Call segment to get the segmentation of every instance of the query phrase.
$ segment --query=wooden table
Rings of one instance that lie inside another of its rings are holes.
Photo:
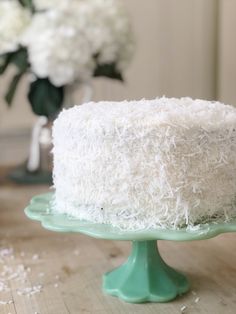
[[[160,241],[160,249],[166,261],[188,275],[192,285],[192,291],[170,303],[162,304],[127,304],[113,297],[104,295],[101,290],[102,278],[103,273],[122,263],[127,257],[130,247],[130,243],[98,240],[79,234],[66,234],[51,232],[42,228],[39,223],[30,220],[24,215],[23,210],[32,196],[47,191],[48,186],[17,186],[0,180],[0,276],[9,279],[5,282],[9,287],[9,291],[0,292],[0,303],[8,302],[11,304],[0,304],[0,313],[37,314],[62,314],[71,313],[76,314],[85,313],[116,314],[137,313],[143,314],[154,313],[172,314],[179,313],[209,313],[213,314],[236,313],[236,234],[225,234],[209,240],[183,243]],[[4,169],[0,169],[1,174]]]

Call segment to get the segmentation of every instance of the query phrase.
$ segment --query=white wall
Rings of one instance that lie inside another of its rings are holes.
[[[236,86],[235,88],[236,80],[236,20],[235,16],[236,10],[236,0],[220,0],[220,13],[221,11],[219,22],[219,54],[218,63],[219,67],[218,84],[218,95],[221,100],[227,103],[231,104],[236,105]]]
[[[125,0],[132,17],[134,28],[137,38],[137,52],[133,63],[127,74],[127,85],[124,89],[116,85],[106,90],[106,86],[97,88],[97,93],[101,92],[100,97],[120,99],[130,98],[154,97],[163,95],[179,97],[189,95],[189,96],[210,99],[214,99],[216,95],[216,72],[215,67],[216,63],[217,31],[217,0],[148,0],[150,1]]]
[[[160,0],[157,10],[158,27],[157,36],[157,58],[159,78],[159,92],[171,96],[175,96],[179,97],[188,95],[197,98],[215,99],[215,67],[216,29],[216,0],[183,0],[179,1],[171,0]]]

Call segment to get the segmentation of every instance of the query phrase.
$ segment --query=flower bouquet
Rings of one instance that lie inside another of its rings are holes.
[[[119,0],[0,0],[0,75],[4,73],[10,64],[15,64],[16,71],[5,95],[6,103],[11,106],[17,86],[22,77],[26,75],[29,83],[27,96],[33,112],[40,117],[33,130],[30,154],[24,170],[30,175],[39,173],[40,168],[40,136],[42,129],[49,121],[53,120],[63,106],[66,92],[69,86],[75,84],[79,86],[83,84],[89,85],[93,77],[104,76],[112,79],[123,80],[123,72],[130,61],[134,50],[134,41],[129,19],[125,9]],[[46,138],[46,131],[43,136],[45,144]]]

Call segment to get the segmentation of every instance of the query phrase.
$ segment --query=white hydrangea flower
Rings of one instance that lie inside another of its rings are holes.
[[[134,46],[134,41],[130,23],[128,16],[124,7],[118,0],[93,0],[93,8],[91,8],[92,13],[90,18],[93,22],[88,24],[87,34],[93,46],[93,50],[95,54],[99,54],[99,59],[97,60],[101,63],[109,63],[116,62],[118,69],[122,71],[130,61],[133,54]]]
[[[30,21],[30,14],[28,10],[23,8],[17,1],[11,0],[1,0],[0,3],[0,55],[6,53],[15,51],[18,49],[21,36],[25,29],[28,25]]]
[[[88,42],[83,36],[79,36],[76,28],[73,24],[77,21],[70,17],[71,14],[64,14],[67,12],[57,11],[50,11],[43,13],[35,14],[31,26],[26,33],[22,42],[28,46],[29,60],[31,64],[32,71],[40,78],[48,77],[55,86],[59,86],[69,84],[79,78],[83,78],[83,80],[90,77],[94,67],[94,62],[91,57],[92,52]]]
[[[129,21],[125,11],[118,0],[70,0],[69,5],[67,0],[60,0],[58,5],[52,9],[37,13],[33,17],[32,23],[25,35],[22,43],[28,47],[29,57],[33,72],[40,77],[48,77],[54,85],[58,86],[70,84],[76,80],[87,81],[92,75],[97,63],[116,63],[119,70],[122,70],[127,64],[131,57],[133,49],[133,41]],[[98,56],[96,61],[94,55]]]

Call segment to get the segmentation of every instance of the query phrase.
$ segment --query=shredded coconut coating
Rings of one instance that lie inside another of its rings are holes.
[[[109,223],[122,229],[131,230],[148,229],[160,227],[176,229],[186,226],[190,228],[209,221],[228,221],[236,216],[235,194],[236,190],[236,108],[221,103],[187,98],[176,99],[163,97],[152,100],[89,103],[62,111],[53,126],[54,160],[53,176],[55,189],[54,210],[60,213],[66,213],[70,216],[94,222]]]

